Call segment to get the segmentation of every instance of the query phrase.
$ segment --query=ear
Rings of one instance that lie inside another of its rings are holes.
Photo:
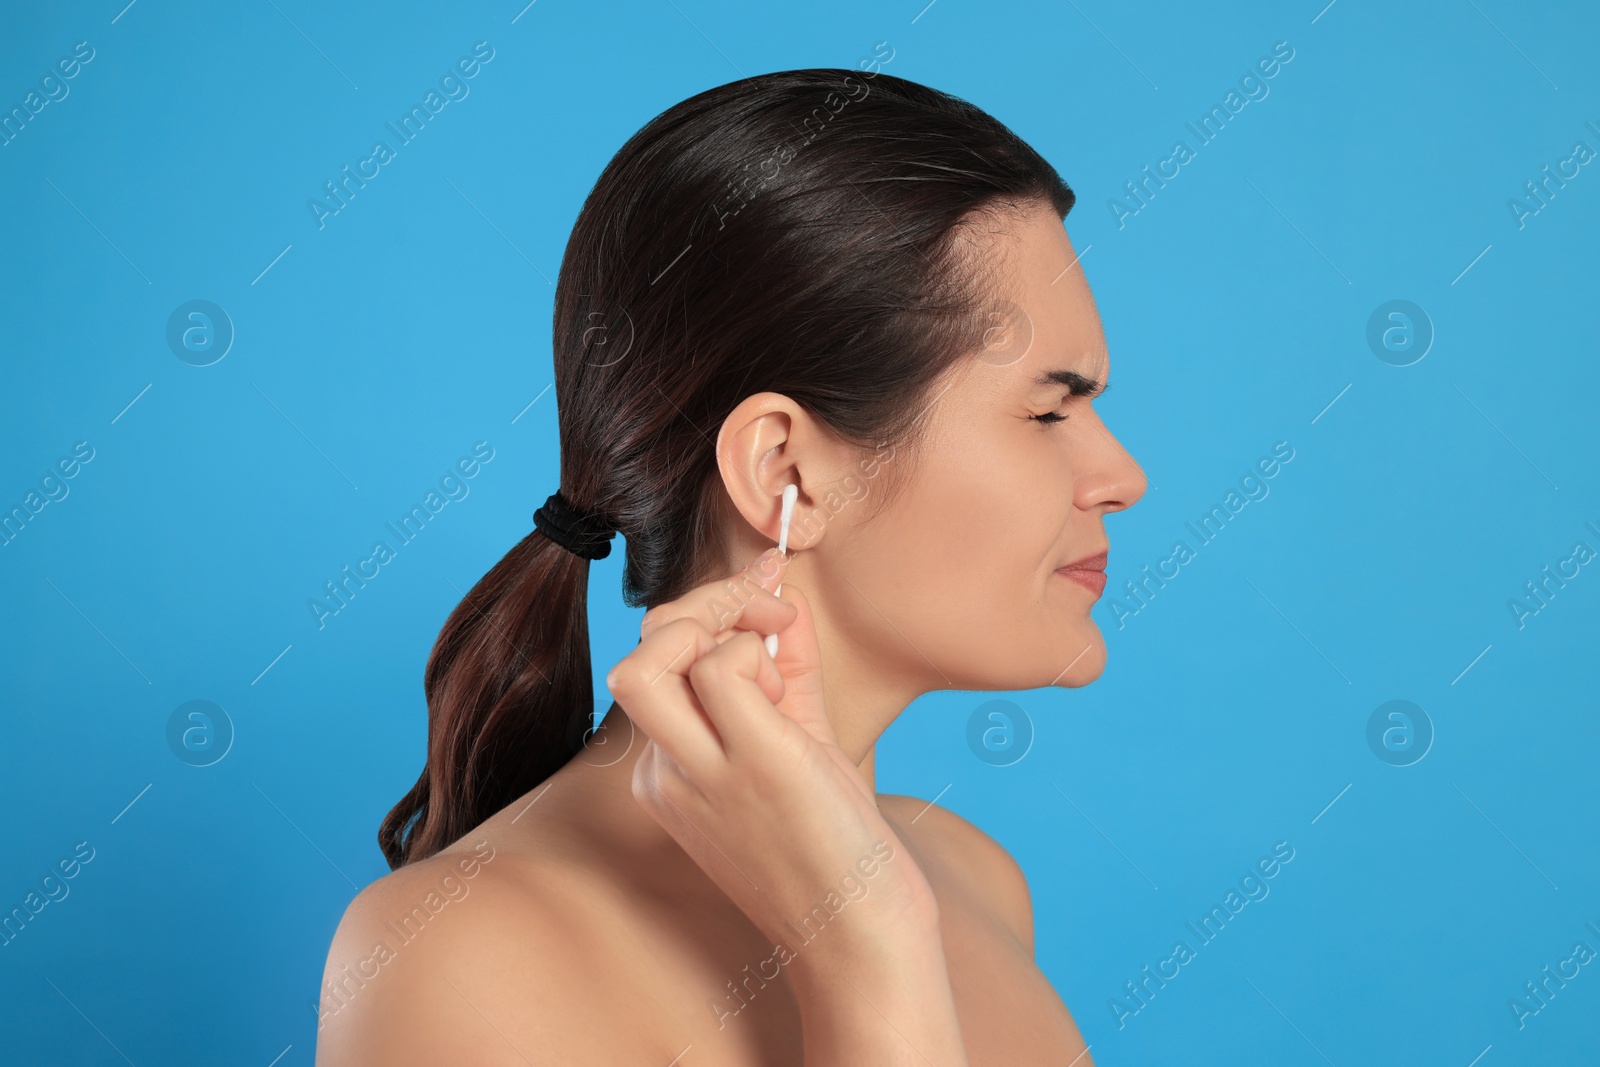
[[[794,482],[799,488],[789,539],[790,550],[810,549],[823,540],[825,525],[808,520],[833,473],[845,461],[846,445],[807,411],[784,394],[763,391],[746,398],[723,421],[716,444],[716,456],[723,483],[735,509],[753,529],[774,543],[779,539],[783,487]]]

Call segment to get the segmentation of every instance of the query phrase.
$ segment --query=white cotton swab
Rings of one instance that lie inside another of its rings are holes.
[[[780,526],[780,535],[778,545],[780,553],[786,552],[790,527],[798,493],[798,485],[791,483],[783,487]],[[774,633],[765,636],[765,646],[769,654],[775,658],[778,648],[778,635]],[[781,581],[774,591],[774,596],[781,592]]]

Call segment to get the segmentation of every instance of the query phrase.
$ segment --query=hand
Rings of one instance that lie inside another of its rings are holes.
[[[824,702],[819,648],[804,592],[786,584],[782,600],[769,590],[780,583],[788,560],[773,550],[731,578],[708,583],[646,613],[639,644],[605,679],[613,696],[649,738],[634,767],[633,796],[768,938],[791,947],[803,972],[822,960],[877,958],[909,943],[937,937],[937,907],[925,876],[879,811],[873,790],[837,742]],[[802,947],[804,919],[815,916],[811,927],[839,925],[813,947]],[[776,661],[765,651],[762,634],[781,635]],[[831,894],[838,913],[825,907]]]

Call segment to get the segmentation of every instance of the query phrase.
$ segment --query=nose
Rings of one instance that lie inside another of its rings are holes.
[[[1144,495],[1149,483],[1142,468],[1114,436],[1091,408],[1083,404],[1091,431],[1084,442],[1084,461],[1075,483],[1074,492],[1076,506],[1084,511],[1097,510],[1106,513],[1124,510],[1132,506]]]

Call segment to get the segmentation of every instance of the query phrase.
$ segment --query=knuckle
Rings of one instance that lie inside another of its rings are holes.
[[[682,655],[699,647],[705,628],[694,619],[679,617],[664,622],[641,639],[640,644],[619,663],[607,680],[613,694],[620,696],[623,691],[637,694],[681,662]],[[659,662],[660,666],[650,666],[646,661]]]
[[[722,650],[718,648],[697,660],[689,669],[688,674],[689,680],[697,689],[709,685],[719,684],[729,673],[725,660],[720,654]]]
[[[687,616],[663,617],[656,629],[652,631],[652,636],[661,636],[663,640],[667,640],[667,635],[680,644],[685,639],[694,639],[697,635],[696,631],[705,631],[705,627],[695,618]]]
[[[714,642],[714,638],[702,623],[695,619],[686,617],[680,617],[673,620],[658,631],[663,647],[668,650],[665,655],[671,659],[671,663],[675,665],[684,662],[678,658],[687,655],[698,660],[698,651],[707,640]]]
[[[740,630],[729,637],[716,648],[700,658],[690,669],[690,679],[697,686],[705,684],[716,685],[735,677],[746,676],[754,677],[760,666],[760,658],[764,653],[762,638],[752,631]]]

